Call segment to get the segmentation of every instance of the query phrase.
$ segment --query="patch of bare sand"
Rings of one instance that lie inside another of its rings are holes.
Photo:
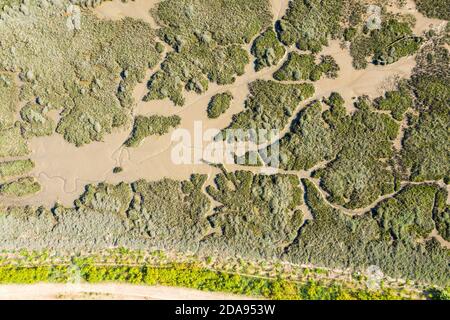
[[[281,19],[284,15],[289,5],[289,0],[270,0],[271,5],[274,19],[274,21]]]
[[[416,20],[416,23],[413,29],[414,34],[421,35],[428,30],[432,28],[438,28],[441,26],[445,26],[446,22],[442,20],[430,18],[426,17],[418,11],[414,0],[406,0],[406,4],[404,6],[400,7],[394,5],[388,8],[390,12],[402,14],[402,15],[409,14],[414,16]]]
[[[103,283],[105,284],[54,284],[41,283],[30,285],[0,285],[0,300],[83,300],[87,299],[138,300],[242,300],[250,300],[255,298],[223,293],[209,292],[202,291],[184,288],[176,288],[160,286],[147,286],[123,284]]]
[[[450,249],[450,242],[445,240],[439,233],[435,228],[430,235],[429,237],[431,238],[435,238],[442,246],[448,249]]]
[[[152,25],[156,29],[157,25],[149,13],[150,9],[154,8],[156,4],[162,0],[136,0],[125,3],[120,0],[113,0],[103,3],[94,9],[94,13],[100,18],[104,19],[119,20],[128,17],[142,20]],[[284,14],[288,8],[289,0],[270,0],[274,21],[280,19]]]
[[[346,105],[349,112],[353,112],[354,110],[352,103],[356,97],[363,95],[367,95],[372,98],[376,98],[384,93],[386,84],[394,77],[405,78],[409,78],[416,63],[413,56],[400,59],[396,63],[384,66],[376,66],[370,63],[367,68],[362,70],[355,70],[352,65],[352,58],[347,49],[342,48],[339,41],[331,41],[329,46],[324,49],[322,54],[330,55],[334,57],[337,63],[340,67],[339,75],[337,79],[330,79],[324,78],[315,83],[316,89],[316,96],[325,96],[334,91],[340,93],[346,101]]]
[[[94,12],[99,18],[113,20],[119,20],[124,18],[129,17],[142,20],[150,24],[154,28],[158,27],[150,14],[150,10],[155,7],[156,4],[160,2],[160,0],[137,0],[126,2],[126,3],[121,0],[111,0],[103,3],[99,6],[94,9]]]

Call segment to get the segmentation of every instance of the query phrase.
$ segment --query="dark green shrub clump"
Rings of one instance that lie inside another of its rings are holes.
[[[232,173],[225,172],[216,176],[215,181],[215,186],[207,186],[207,193],[216,201],[222,204],[209,219],[213,227],[222,230],[221,233],[207,239],[203,245],[205,249],[218,250],[231,256],[244,254],[245,256],[257,259],[263,257],[268,258],[280,255],[284,247],[294,240],[303,221],[303,213],[296,208],[302,204],[302,191],[299,185],[299,181],[296,176],[280,175],[269,176],[263,175],[255,175],[250,172],[240,171]]]
[[[377,99],[374,104],[375,108],[382,110],[390,111],[392,116],[396,120],[401,121],[405,112],[410,108],[413,107],[413,98],[410,91],[405,88],[406,87],[402,87],[396,91],[390,91],[386,92],[384,97]]]
[[[125,143],[126,146],[131,147],[135,147],[139,145],[146,137],[153,135],[163,135],[169,132],[170,129],[178,126],[181,122],[181,118],[176,115],[168,117],[154,115],[149,117],[140,116],[136,117],[133,129],[131,136]]]
[[[435,186],[431,185],[413,185],[404,188],[398,194],[391,198],[384,201],[378,206],[373,211],[374,218],[378,221],[382,231],[387,233],[395,239],[409,240],[414,241],[418,238],[425,238],[431,233],[434,228],[434,223],[432,218],[432,214],[434,206],[435,196],[439,189]]]
[[[159,71],[153,74],[148,84],[149,91],[144,100],[149,100],[169,98],[176,105],[184,105],[183,90],[192,91],[200,94],[206,91],[210,81],[221,85],[234,83],[236,76],[244,74],[246,65],[251,61],[243,45],[250,43],[253,37],[270,25],[271,21],[270,5],[267,0],[250,0],[246,1],[234,0],[200,1],[174,0],[159,2],[153,13],[157,23],[162,27],[158,30],[160,38],[172,47],[175,51],[168,54]]]
[[[449,144],[450,134],[448,127],[450,117],[448,101],[450,101],[450,56],[448,50],[442,46],[432,45],[423,49],[417,57],[417,66],[411,80],[408,83],[415,96],[414,108],[419,112],[419,116],[406,131],[402,142],[401,163],[407,178],[414,181],[440,180],[449,181],[450,177]]]
[[[314,177],[320,178],[321,186],[328,192],[330,201],[351,208],[358,208],[366,206],[374,201],[380,196],[394,191],[394,175],[391,169],[384,159],[393,156],[393,141],[397,136],[400,127],[389,115],[381,114],[373,111],[372,102],[362,97],[358,101],[357,105],[360,109],[351,115],[347,114],[342,97],[334,92],[326,102],[331,108],[323,113],[321,103],[315,102],[302,111],[291,127],[289,132],[279,141],[281,164],[282,168],[293,170],[306,170],[323,161],[330,161],[325,167],[314,171]]]
[[[394,191],[394,175],[383,159],[393,157],[393,140],[398,136],[399,126],[390,116],[371,111],[371,102],[361,99],[361,109],[350,116],[341,111],[339,106],[333,106],[330,110],[325,112],[324,116],[328,124],[334,129],[333,135],[334,148],[339,151],[335,160],[328,164],[326,168],[317,171],[315,176],[321,178],[321,185],[330,195],[330,200],[336,203],[344,205],[349,208],[355,208],[367,206],[380,196]]]
[[[138,20],[128,19],[117,21],[101,20],[88,10],[79,11],[82,27],[75,21],[75,8],[67,1],[47,2],[45,6],[39,1],[29,1],[21,7],[27,12],[26,20],[34,23],[24,23],[23,13],[4,15],[2,27],[2,48],[15,48],[13,54],[8,50],[0,50],[0,70],[7,70],[18,73],[23,84],[20,93],[20,99],[26,104],[35,102],[44,109],[62,111],[56,131],[64,136],[66,140],[79,146],[95,141],[99,141],[114,128],[124,126],[129,118],[133,104],[132,92],[136,84],[144,79],[146,68],[155,66],[160,57],[155,48],[155,33],[148,24]],[[23,128],[26,136],[43,135],[53,131],[53,126],[49,120],[42,122],[44,112],[40,112],[35,105],[26,107],[22,115],[24,119]]]
[[[281,168],[288,170],[308,170],[320,162],[326,160],[330,160],[334,157],[336,152],[333,143],[333,135],[331,130],[326,127],[326,124],[322,117],[322,107],[320,102],[313,102],[299,113],[297,118],[292,125],[290,131],[283,137],[279,141],[280,148]]]
[[[321,51],[323,45],[326,45],[330,36],[337,36],[341,28],[340,25],[344,8],[344,2],[336,0],[294,0],[289,2],[289,7],[285,16],[279,22],[277,26],[279,35],[282,42],[288,46],[295,44],[300,49],[305,50],[309,50],[316,53]]]
[[[22,197],[28,195],[34,194],[40,191],[41,187],[39,183],[32,177],[25,177],[17,180],[0,185],[0,195],[10,197]]]
[[[30,171],[34,168],[34,162],[30,160],[14,160],[16,161],[12,161],[0,162],[0,181],[7,177],[11,177],[19,175],[22,175],[29,172]]]
[[[422,39],[414,35],[412,31],[411,26],[408,22],[403,22],[392,18],[382,22],[381,29],[372,30],[367,34],[361,33],[352,40],[350,52],[354,60],[353,64],[356,69],[364,69],[367,65],[367,58],[370,57],[373,63],[381,65],[391,64],[402,58],[416,53],[420,46]]]
[[[339,67],[332,56],[322,56],[320,64],[315,64],[315,56],[310,54],[299,54],[295,52],[291,52],[287,60],[278,71],[275,72],[273,76],[275,80],[284,81],[292,81],[307,80],[316,81],[320,79],[324,74],[328,77],[333,78],[337,77],[337,72],[339,71]]]
[[[281,130],[287,125],[289,119],[301,101],[306,100],[314,94],[314,87],[310,84],[284,84],[273,81],[257,80],[249,84],[250,94],[249,98],[245,101],[245,110],[233,116],[233,120],[229,127],[231,129],[252,129],[257,130],[262,129],[271,130],[269,129]]]
[[[440,188],[436,195],[433,213],[433,218],[436,224],[436,228],[439,233],[446,241],[450,241],[450,207],[447,203],[448,192]]]
[[[252,47],[251,52],[256,58],[255,63],[255,70],[258,71],[266,67],[277,65],[284,55],[286,51],[283,45],[279,41],[275,32],[272,28],[268,29],[258,37],[255,40]]]
[[[432,18],[436,18],[444,20],[450,20],[450,4],[448,0],[415,0],[418,10],[426,16]]]
[[[121,167],[114,167],[113,169],[113,173],[116,174],[123,172],[123,168]]]
[[[218,118],[221,115],[227,111],[231,105],[231,104],[233,97],[231,93],[230,92],[226,92],[224,93],[218,94],[212,97],[207,109],[208,117],[214,119]]]

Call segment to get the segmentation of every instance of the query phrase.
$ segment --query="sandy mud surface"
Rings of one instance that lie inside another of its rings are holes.
[[[0,300],[74,300],[93,299],[101,300],[105,299],[110,300],[250,300],[251,298],[236,295],[195,290],[183,288],[175,288],[159,286],[145,286],[122,284],[114,284],[110,283],[102,284],[43,284],[23,285],[0,285]]]

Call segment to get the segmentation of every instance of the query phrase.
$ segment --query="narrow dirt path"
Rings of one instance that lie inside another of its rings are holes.
[[[223,293],[209,292],[184,288],[180,288],[159,286],[148,286],[110,283],[100,284],[87,284],[83,283],[77,284],[56,284],[40,283],[29,285],[0,285],[0,300],[72,300],[95,299],[100,300],[104,299],[121,300],[247,300],[256,299],[248,297]]]

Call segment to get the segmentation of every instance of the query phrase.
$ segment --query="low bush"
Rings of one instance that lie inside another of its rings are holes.
[[[153,74],[148,84],[149,91],[144,100],[149,100],[169,98],[176,105],[184,105],[183,90],[193,91],[200,94],[206,91],[210,81],[221,85],[234,83],[236,76],[243,75],[245,67],[250,61],[248,54],[242,45],[250,43],[254,36],[269,26],[271,22],[270,6],[267,0],[251,0],[243,2],[238,0],[223,0],[206,2],[202,1],[168,0],[158,4],[153,11],[153,15],[156,21],[160,26],[159,33],[160,38],[173,48],[174,52],[168,54],[159,71]]]
[[[224,93],[218,94],[213,96],[210,101],[208,105],[207,112],[209,118],[214,119],[218,118],[219,117],[228,110],[231,105],[233,98],[232,94],[230,92],[226,92]]]
[[[29,177],[24,177],[26,178],[21,178],[15,181],[10,182],[6,183],[0,185],[0,195],[10,197],[21,197],[37,193],[41,190],[40,184],[33,178]]]
[[[331,78],[337,77],[337,72],[339,71],[339,67],[332,56],[322,56],[319,64],[315,64],[315,56],[310,54],[299,54],[295,52],[291,52],[288,57],[288,60],[283,64],[279,70],[274,73],[273,78],[279,81],[295,81],[306,80],[317,81],[324,75]]]
[[[0,181],[8,177],[12,177],[22,175],[27,173],[31,171],[34,167],[34,162],[30,160],[17,160],[13,161],[10,161],[0,162]]]
[[[149,117],[141,116],[137,116],[135,120],[133,130],[129,139],[124,143],[128,147],[136,147],[147,137],[153,135],[163,135],[169,132],[170,128],[176,128],[181,122],[181,118],[176,115],[168,117],[154,115]]]
[[[256,59],[255,62],[255,70],[258,71],[262,70],[264,68],[273,66],[277,65],[284,56],[286,50],[282,44],[280,43],[274,30],[271,28],[268,29],[255,39],[252,47],[251,52]]]
[[[309,98],[314,94],[314,87],[310,84],[284,84],[273,81],[257,80],[249,84],[250,95],[245,102],[245,110],[233,116],[232,122],[227,129],[242,129],[247,130],[252,129],[256,131],[261,129],[268,130],[281,130],[287,125],[290,118],[298,106],[300,102]]]
[[[155,48],[155,33],[147,23],[129,18],[116,21],[100,19],[88,10],[78,10],[67,1],[40,2],[30,1],[26,4],[27,17],[17,8],[17,14],[2,15],[2,46],[12,50],[0,50],[0,70],[7,70],[18,74],[22,84],[20,99],[24,104],[37,102],[43,108],[61,110],[61,117],[56,129],[68,141],[79,146],[95,141],[99,141],[115,127],[122,127],[128,122],[133,104],[132,92],[136,84],[144,79],[146,68],[155,66],[161,57]],[[24,110],[24,129],[27,136],[47,134],[51,128],[48,119],[44,124],[40,124],[37,115],[31,117],[31,110],[40,112],[34,104]],[[79,13],[82,24],[82,29],[74,21]],[[89,59],[85,59],[87,50],[89,51]],[[24,24],[24,19],[33,22]]]

